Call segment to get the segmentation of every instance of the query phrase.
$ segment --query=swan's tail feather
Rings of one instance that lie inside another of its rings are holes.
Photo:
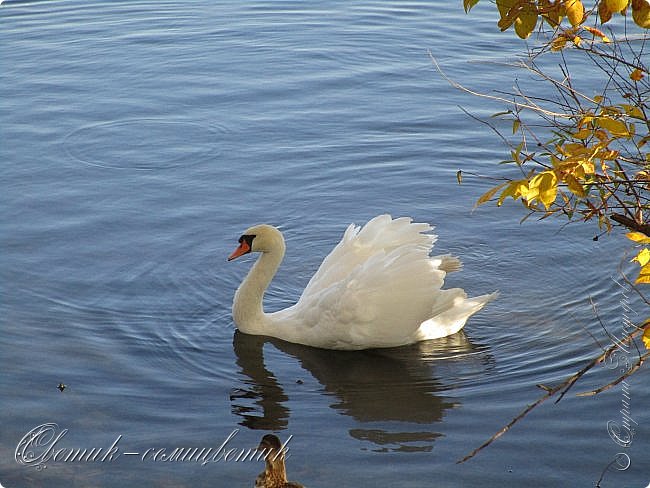
[[[443,255],[432,258],[434,265],[437,264],[437,268],[448,273],[459,271],[463,267],[462,263],[459,258],[451,255]]]
[[[496,292],[476,297],[468,298],[464,290],[457,288],[445,290],[440,290],[433,309],[433,314],[432,318],[422,323],[418,331],[419,340],[434,339],[457,333],[463,328],[469,317],[479,311],[488,303],[498,297],[498,292]]]

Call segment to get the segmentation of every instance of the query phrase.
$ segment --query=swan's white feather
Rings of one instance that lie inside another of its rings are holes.
[[[468,317],[479,310],[496,295],[487,295],[470,299],[461,288],[441,290],[446,273],[460,269],[462,265],[457,258],[449,255],[430,257],[430,252],[437,238],[428,224],[412,223],[410,218],[393,219],[388,215],[381,215],[371,220],[361,228],[353,225],[348,227],[341,240],[323,262],[308,284],[299,300],[294,306],[271,314],[264,314],[264,320],[247,328],[245,324],[237,324],[243,331],[270,335],[293,342],[331,349],[356,349],[397,346],[456,333],[463,327]]]
[[[346,278],[353,270],[367,262],[370,258],[379,253],[385,254],[404,245],[421,246],[425,253],[435,243],[436,236],[422,233],[433,229],[427,224],[411,224],[411,218],[400,218],[392,220],[389,215],[381,215],[372,219],[362,228],[351,224],[346,230],[342,239],[324,260],[304,290],[301,299],[307,297],[315,291],[318,292]]]

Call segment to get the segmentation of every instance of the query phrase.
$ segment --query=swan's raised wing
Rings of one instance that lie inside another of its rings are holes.
[[[443,258],[432,259],[428,256],[436,236],[427,233],[432,229],[428,224],[413,224],[409,218],[393,219],[385,214],[372,220],[362,228],[350,226],[341,241],[324,261],[293,310],[300,313],[299,321],[309,335],[322,347],[352,349],[356,347],[383,347],[409,343],[422,322],[432,317],[436,291],[441,288],[446,272],[440,269]]]
[[[411,342],[421,323],[431,317],[436,291],[440,289],[445,273],[431,266],[426,250],[412,244],[406,244],[387,252],[378,252],[357,266],[342,279],[319,291],[314,290],[299,301],[300,322],[320,347],[348,349],[395,346]]]
[[[374,218],[361,228],[352,224],[347,229],[342,239],[325,259],[304,290],[300,302],[314,293],[319,293],[334,284],[343,281],[359,267],[378,254],[387,254],[400,247],[407,245],[421,248],[427,255],[438,237],[429,233],[432,229],[431,225],[420,223],[412,223],[411,219],[406,217],[394,219],[389,215],[381,215]]]

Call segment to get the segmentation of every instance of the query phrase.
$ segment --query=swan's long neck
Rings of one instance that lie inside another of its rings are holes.
[[[284,240],[278,231],[279,239],[275,239],[270,249],[263,251],[255,264],[236,292],[233,305],[233,319],[241,332],[253,334],[264,334],[267,323],[266,316],[263,309],[263,300],[264,294],[282,261],[285,251]]]

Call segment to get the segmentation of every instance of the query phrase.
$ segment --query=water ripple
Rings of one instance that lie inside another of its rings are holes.
[[[136,118],[97,123],[80,128],[65,136],[64,143],[67,154],[76,161],[91,166],[116,169],[149,170],[157,170],[183,166],[194,165],[215,157],[220,151],[219,143],[221,130],[217,128],[186,121],[145,118]]]

